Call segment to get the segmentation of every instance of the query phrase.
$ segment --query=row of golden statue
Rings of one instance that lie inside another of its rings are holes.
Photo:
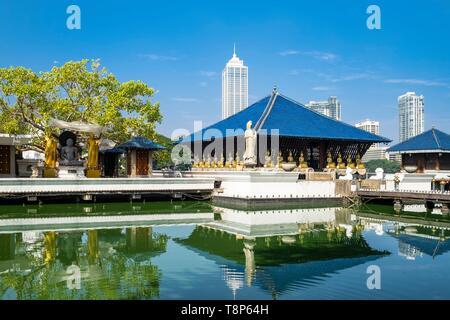
[[[269,168],[282,169],[286,171],[301,171],[311,169],[305,159],[303,151],[301,152],[297,162],[295,160],[291,151],[288,152],[287,162],[285,162],[282,152],[278,152],[276,163],[273,163],[271,153],[267,151],[265,158],[264,168]],[[243,170],[244,166],[244,162],[240,157],[237,151],[234,158],[230,152],[228,159],[227,158],[226,162],[222,154],[220,160],[215,156],[213,159],[209,156],[200,160],[195,159],[192,167],[196,169],[224,169]],[[333,159],[331,152],[328,152],[326,170],[340,169],[344,169],[348,168],[353,169],[365,169],[365,165],[362,162],[358,153],[354,161],[349,153],[344,163],[341,153],[337,154],[336,164]]]

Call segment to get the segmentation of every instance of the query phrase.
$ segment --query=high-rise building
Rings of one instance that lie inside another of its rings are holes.
[[[305,106],[313,110],[329,117],[333,118],[337,120],[341,120],[341,106],[339,101],[336,96],[331,96],[325,101],[311,101]]]
[[[248,106],[248,67],[244,65],[244,62],[237,57],[234,49],[233,55],[226,65],[222,73],[222,120],[244,109]]]
[[[399,125],[399,141],[401,142],[417,135],[424,132],[424,99],[423,95],[418,96],[415,92],[408,92],[398,97]]]
[[[378,135],[380,134],[380,126],[378,121],[375,121],[367,119],[365,121],[358,123],[355,126],[358,128],[372,133]]]
[[[367,162],[371,160],[387,159],[386,151],[388,147],[375,143],[368,149],[362,158],[362,162]],[[379,121],[375,121],[367,119],[366,120],[356,124],[355,126],[360,129],[367,131],[373,134],[380,135],[380,126]]]

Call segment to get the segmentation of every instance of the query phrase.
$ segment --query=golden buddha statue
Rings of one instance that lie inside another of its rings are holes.
[[[305,160],[304,155],[302,150],[300,153],[299,161],[299,165],[298,168],[300,169],[304,169],[308,168],[308,164]]]
[[[218,163],[218,168],[223,168],[224,166],[224,159],[223,154],[221,154],[220,161]]]
[[[212,169],[213,168],[217,168],[218,166],[218,160],[216,155],[215,155],[211,164]]]
[[[281,168],[281,166],[283,162],[283,156],[281,150],[278,154],[277,159],[277,163],[276,168]]]
[[[205,163],[205,168],[210,168],[211,166],[211,159],[209,155],[208,156]]]
[[[349,154],[348,153],[347,160],[347,167],[352,168],[350,169],[355,169],[355,165],[352,161],[351,155]]]
[[[234,161],[231,153],[230,151],[228,158],[228,159],[225,164],[225,167],[227,168],[231,168],[233,167],[233,163]]]
[[[236,152],[235,164],[235,168],[240,169],[242,169],[244,165],[244,163],[243,159],[241,159],[239,154],[240,153]]]
[[[240,153],[236,152],[234,161],[233,162],[233,166],[231,167],[236,168],[237,168],[237,167],[239,164],[239,154]]]
[[[338,153],[337,162],[337,168],[340,169],[345,169],[346,167],[344,163],[343,162],[342,157],[340,152]]]
[[[365,163],[362,163],[361,159],[359,154],[357,154],[356,159],[356,165],[357,169],[364,169],[366,168],[364,164]]]
[[[88,162],[87,166],[86,175],[89,178],[98,178],[102,175],[98,167],[99,148],[100,140],[95,138],[93,134],[92,133],[89,137],[88,142]]]
[[[47,134],[45,137],[46,144],[45,145],[45,153],[44,168],[43,177],[48,178],[58,177],[57,176],[56,164],[57,160],[57,144],[56,140],[51,134]]]
[[[205,166],[204,158],[202,158],[198,165],[199,168],[203,169]]]
[[[294,158],[291,150],[289,150],[288,158],[288,162],[292,163],[293,161],[294,163]]]
[[[271,168],[273,167],[271,155],[269,150],[267,150],[265,158],[265,162],[264,167],[267,168]]]
[[[333,161],[332,156],[330,150],[327,155],[327,164],[326,168],[329,169],[335,169],[336,167],[335,163]]]

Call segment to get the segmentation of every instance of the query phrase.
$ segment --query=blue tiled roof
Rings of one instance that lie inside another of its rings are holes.
[[[280,94],[276,93],[275,95],[267,96],[243,110],[200,131],[192,134],[184,139],[183,142],[203,140],[210,140],[212,134],[203,134],[209,129],[214,129],[219,130],[223,137],[243,135],[247,123],[250,119],[254,126],[260,121],[261,125],[258,129],[265,130],[269,135],[271,130],[279,130],[279,135],[304,138],[343,140],[352,140],[376,143],[390,142],[391,140],[357,128],[353,126],[318,113]],[[271,97],[274,97],[273,107],[266,110]],[[241,129],[239,133],[227,132],[227,129],[232,130]]]
[[[164,149],[166,148],[144,137],[135,137],[115,148],[122,149],[129,149],[133,148],[138,149],[157,150]]]
[[[393,146],[386,151],[391,152],[408,152],[427,151],[450,151],[450,135],[443,132],[434,128],[433,128],[398,144]]]

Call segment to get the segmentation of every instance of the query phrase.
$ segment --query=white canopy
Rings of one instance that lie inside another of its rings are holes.
[[[80,121],[68,122],[61,120],[53,118],[49,120],[49,125],[63,129],[73,130],[74,131],[92,133],[98,136],[104,131],[105,127]]]

